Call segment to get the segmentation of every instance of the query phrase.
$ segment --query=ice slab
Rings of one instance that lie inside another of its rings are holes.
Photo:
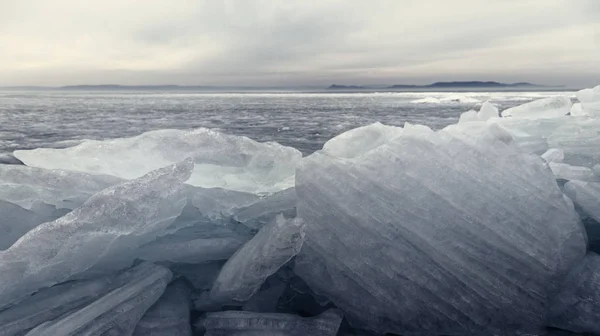
[[[497,118],[500,116],[498,108],[489,101],[485,101],[482,105],[477,115],[477,118],[482,121],[486,121],[493,118]]]
[[[600,116],[600,85],[594,88],[581,90],[576,93],[577,98],[581,102],[582,112],[585,115]]]
[[[191,336],[192,332],[190,320],[191,301],[190,300],[191,290],[185,281],[178,280],[168,286],[163,294],[160,298],[144,315],[140,320],[134,330],[133,336]]]
[[[331,309],[318,316],[310,318],[304,318],[294,315],[270,313],[256,313],[240,311],[229,311],[214,313],[208,313],[201,323],[207,330],[205,336],[227,336],[231,335],[242,336],[304,336],[308,335],[315,336],[332,336],[336,335],[343,317],[340,311]]]
[[[91,174],[61,170],[52,170],[16,165],[0,165],[0,200],[5,200],[19,205],[30,210],[34,203],[43,202],[61,208],[73,209],[82,204],[92,195],[110,186],[120,183],[121,179],[111,176]]]
[[[565,184],[564,189],[565,194],[571,198],[575,204],[579,205],[587,214],[593,217],[596,221],[600,221],[600,183],[587,182],[581,181],[571,181]]]
[[[570,115],[573,116],[581,116],[586,115],[588,114],[584,111],[581,103],[577,103],[573,104],[570,111]]]
[[[515,107],[507,109],[502,112],[502,117],[509,117],[523,119],[537,119],[561,117],[567,115],[570,111],[572,103],[569,97],[563,96],[557,96],[542,99],[531,102]]]
[[[196,290],[201,292],[209,290],[212,286],[225,261],[213,261],[200,264],[172,263],[165,263],[176,276],[180,276],[186,279],[194,288]]]
[[[227,261],[219,274],[209,294],[210,301],[214,303],[226,303],[234,301],[243,302],[249,299],[260,287],[267,277],[273,274],[299,252],[303,243],[305,226],[303,221],[299,219],[286,219],[281,215],[265,226],[247,243]]]
[[[287,218],[291,218],[296,217],[296,194],[294,188],[290,188],[271,195],[258,201],[253,204],[238,211],[236,213],[233,218],[237,221],[250,228],[258,230],[268,223],[274,220],[278,214],[282,214]]]
[[[458,123],[463,123],[467,122],[480,121],[478,117],[477,116],[477,111],[473,110],[468,110],[470,111],[465,112],[460,115]]]
[[[554,148],[552,148],[548,150],[543,154],[541,156],[546,162],[550,162],[561,163],[564,159],[564,152],[560,149]]]
[[[555,297],[549,316],[549,322],[551,326],[576,332],[582,332],[600,334],[600,255],[590,252],[586,256],[569,274],[563,285],[561,292]]]
[[[94,336],[116,335],[131,336],[135,327],[146,311],[159,299],[172,277],[171,271],[161,266],[146,263],[142,264],[129,271],[133,273],[131,281],[105,295],[88,305],[84,307],[52,321],[44,323],[29,332],[26,336],[77,336],[81,335]]]
[[[296,190],[298,197],[298,216],[306,221],[306,240],[301,252],[295,259],[295,271],[318,294],[327,296],[341,309],[355,326],[381,332],[416,335],[447,334],[451,335],[535,331],[544,326],[549,300],[562,278],[584,255],[586,248],[585,235],[572,205],[566,201],[546,163],[538,156],[522,153],[507,132],[493,123],[477,133],[456,126],[437,132],[422,128],[405,128],[403,135],[355,159],[337,158],[320,151],[304,159],[296,174]]]
[[[15,151],[14,155],[29,166],[52,169],[61,169],[111,175],[126,179],[136,178],[161,167],[192,157],[196,165],[188,183],[195,186],[206,188],[217,188],[254,193],[276,192],[293,186],[293,177],[296,167],[302,156],[298,150],[272,142],[258,143],[246,137],[223,134],[209,129],[200,128],[191,131],[173,130],[163,130],[147,132],[135,137],[98,141],[88,140],[74,147],[62,149],[51,149],[45,148]]]
[[[359,156],[401,135],[403,130],[402,128],[393,126],[384,125],[380,123],[374,123],[369,125],[353,129],[343,133],[331,139],[324,144],[323,148],[323,152],[339,157],[352,158]]]
[[[23,208],[15,204],[0,200],[0,251],[7,249],[26,233],[41,224],[47,222],[55,220],[57,217],[51,215],[39,215],[32,211]]]
[[[211,261],[226,260],[230,258],[236,251],[240,249],[249,238],[237,235],[229,237],[182,240],[178,239],[172,240],[168,238],[153,242],[141,247],[137,255],[142,260],[157,262],[164,261],[179,263],[197,264]]]
[[[577,166],[573,166],[568,164],[555,162],[550,162],[549,165],[552,171],[557,179],[574,180],[592,181],[596,179],[594,173],[591,168]]]
[[[189,177],[194,164],[191,159],[149,173],[140,178],[110,187],[94,195],[80,207],[53,222],[45,223],[28,232],[7,250],[0,252],[0,308],[35,291],[74,278],[80,278],[84,272],[90,276],[120,269],[129,266],[135,257],[135,248],[154,239],[156,235],[170,225],[181,212],[186,202],[183,182]]]

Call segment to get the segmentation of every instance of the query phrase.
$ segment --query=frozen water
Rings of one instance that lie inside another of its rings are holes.
[[[136,137],[99,141],[86,141],[74,147],[62,149],[40,149],[20,151],[15,151],[14,155],[29,166],[51,169],[64,169],[91,173],[111,175],[126,179],[136,178],[153,170],[192,157],[196,165],[188,183],[195,186],[206,188],[218,188],[253,193],[275,192],[293,186],[293,177],[296,165],[303,156],[298,150],[271,142],[259,143],[248,138],[228,135],[204,128],[191,131],[165,130],[147,132]]]
[[[580,103],[574,103],[571,108],[570,113],[571,116],[580,116],[587,115],[583,109],[582,104]]]
[[[296,216],[296,194],[294,188],[290,188],[271,195],[256,202],[251,205],[236,212],[234,219],[239,222],[252,229],[259,229],[269,222],[273,221],[278,214],[282,214],[287,218],[292,218]]]
[[[600,85],[592,89],[586,89],[578,91],[576,94],[577,97],[581,103],[582,107],[582,114],[587,115],[600,116]]]
[[[18,240],[19,238],[32,229],[45,222],[53,221],[57,218],[51,215],[47,216],[36,214],[35,212],[22,208],[18,205],[0,200],[0,251],[5,250]]]
[[[140,259],[150,261],[165,261],[194,264],[229,259],[246,241],[245,237],[237,235],[236,236],[226,237],[205,238],[184,240],[180,238],[171,239],[168,237],[141,247],[137,254]]]
[[[242,336],[305,336],[309,335],[314,336],[332,336],[336,335],[343,317],[340,311],[334,310],[329,310],[318,316],[310,318],[303,318],[295,315],[268,313],[256,313],[240,311],[229,311],[213,313],[208,313],[202,324],[207,330],[205,336],[227,336],[231,335]]]
[[[86,306],[50,322],[43,323],[28,333],[27,336],[77,336],[81,335],[94,336],[117,335],[128,336],[132,334],[139,320],[144,314],[159,298],[172,278],[172,274],[167,268],[150,264],[142,264],[132,269],[131,280],[120,287],[112,291]]]
[[[569,274],[563,285],[562,290],[555,298],[549,316],[549,320],[551,326],[576,332],[582,332],[600,334],[600,256],[590,252],[586,256]]]
[[[572,103],[569,97],[563,96],[552,97],[538,100],[505,110],[501,113],[503,117],[510,117],[522,119],[537,119],[561,117],[567,115],[570,111]]]
[[[498,118],[500,116],[498,108],[491,103],[490,101],[485,101],[482,105],[477,115],[478,119],[484,121],[494,118]]]
[[[190,299],[191,291],[188,285],[183,280],[177,280],[166,288],[165,292],[160,298],[144,315],[138,323],[132,336],[192,336],[190,318],[191,303]]]
[[[579,205],[589,216],[600,222],[600,183],[587,182],[581,181],[571,181],[565,184],[564,189],[565,194],[571,198],[575,204]]]
[[[81,273],[105,272],[126,267],[133,261],[135,248],[155,238],[157,234],[169,226],[180,213],[185,204],[186,197],[182,183],[189,177],[193,167],[193,160],[189,159],[180,163],[151,172],[141,178],[110,187],[93,196],[80,207],[53,222],[46,223],[28,232],[6,251],[0,252],[0,308],[41,288],[73,278],[81,277]]]
[[[120,178],[61,170],[50,170],[18,165],[0,165],[0,199],[14,203],[28,209],[36,202],[43,202],[61,208],[73,209],[82,204],[92,195],[110,186],[122,182]]]
[[[346,313],[351,323],[383,333],[388,332],[414,335],[488,333],[506,334],[511,331],[535,331],[544,325],[549,299],[565,273],[582,258],[586,249],[585,235],[572,205],[566,201],[547,165],[539,157],[519,152],[508,132],[493,124],[471,135],[465,128],[455,127],[437,132],[421,128],[405,128],[401,136],[355,159],[337,158],[323,152],[318,152],[304,159],[296,174],[296,191],[298,195],[298,216],[306,221],[306,240],[302,250],[295,260],[295,271],[319,294],[327,296]]]
[[[564,154],[563,150],[555,148],[552,148],[547,151],[541,156],[546,162],[555,162],[559,163],[563,161],[564,159]]]
[[[466,112],[465,112],[460,115],[458,123],[462,123],[474,121],[480,121],[477,115],[478,112],[474,110],[470,110]]]
[[[210,289],[225,261],[215,261],[199,264],[173,263],[167,264],[176,276],[180,276],[186,279],[193,286],[195,290],[202,292]]]
[[[303,221],[299,219],[286,219],[280,214],[276,219],[262,228],[253,239],[248,242],[227,261],[216,280],[209,294],[210,301],[214,303],[228,303],[234,301],[242,302],[248,300],[260,287],[267,277],[273,274],[299,252],[303,244],[305,227]]]
[[[573,166],[568,164],[555,162],[550,162],[549,165],[552,171],[557,179],[572,180],[576,180],[591,181],[596,180],[595,175],[591,168],[577,166]]]
[[[380,123],[373,124],[357,128],[341,134],[325,143],[323,147],[323,152],[340,157],[349,158],[353,158],[363,154],[401,135],[402,128],[384,125]]]

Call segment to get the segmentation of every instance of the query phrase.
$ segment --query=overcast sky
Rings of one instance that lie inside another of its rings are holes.
[[[0,85],[146,84],[217,85],[303,85],[354,84],[422,84],[443,80],[493,80],[509,82],[523,81],[580,86],[600,84],[600,0],[237,0],[0,0]]]

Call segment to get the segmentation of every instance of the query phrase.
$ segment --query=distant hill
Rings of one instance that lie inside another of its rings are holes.
[[[136,86],[120,85],[108,84],[106,85],[81,85],[65,86],[57,88],[63,90],[125,90],[158,90],[162,91],[169,90],[197,90],[210,89],[213,87],[203,86],[190,86],[168,85],[134,85]]]
[[[525,82],[513,83],[503,83],[491,81],[453,81],[451,82],[438,82],[427,85],[405,85],[401,84],[384,87],[388,89],[426,89],[445,88],[443,89],[452,88],[517,88],[521,87],[525,88],[530,87],[547,87],[545,86]],[[346,90],[369,89],[373,87],[369,86],[351,86],[334,84],[329,87],[330,90]]]

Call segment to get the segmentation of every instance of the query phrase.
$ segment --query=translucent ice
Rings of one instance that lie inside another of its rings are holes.
[[[468,110],[470,111],[465,112],[460,115],[458,123],[462,123],[474,121],[480,121],[478,117],[477,116],[477,111],[473,110]]]
[[[255,203],[236,212],[234,219],[248,227],[254,229],[259,229],[269,222],[273,221],[278,214],[284,214],[284,217],[291,218],[296,216],[296,195],[294,187],[271,195],[256,202]]]
[[[498,118],[499,116],[499,112],[498,108],[488,101],[487,101],[482,104],[482,105],[477,115],[478,119],[484,121],[494,118]]]
[[[36,202],[43,202],[61,208],[73,209],[80,205],[92,195],[110,186],[120,183],[121,179],[115,177],[60,170],[50,170],[19,165],[0,165],[0,199],[14,203],[28,209]]]
[[[555,297],[549,316],[549,321],[551,326],[576,332],[582,332],[600,334],[600,256],[590,252],[586,256],[581,263],[574,268],[569,274],[562,287],[562,291]]]
[[[212,261],[225,260],[231,257],[246,241],[245,237],[237,236],[193,239],[183,239],[179,238],[171,239],[167,237],[155,242],[142,246],[137,254],[140,259],[154,262],[165,261],[196,264]]]
[[[295,271],[317,294],[325,295],[344,311],[352,324],[377,331],[411,335],[505,334],[511,331],[536,331],[543,327],[550,298],[565,274],[583,257],[586,249],[585,235],[572,205],[566,201],[546,163],[537,156],[521,153],[508,132],[493,123],[477,133],[457,126],[436,132],[421,128],[404,129],[403,135],[354,159],[338,158],[320,151],[304,159],[296,174],[296,190],[298,197],[298,216],[306,221],[306,240],[301,252],[295,259]]]
[[[560,149],[554,148],[552,148],[548,150],[541,156],[546,162],[555,162],[559,163],[563,161],[564,159],[564,152]]]
[[[193,167],[192,159],[148,173],[140,178],[110,187],[91,197],[80,207],[53,222],[45,223],[28,232],[6,251],[0,252],[0,308],[41,288],[46,287],[74,278],[79,278],[81,273],[93,274],[106,272],[126,267],[132,262],[135,255],[135,248],[155,238],[158,232],[162,232],[181,213],[186,201],[183,183],[189,176]]]
[[[587,214],[595,219],[595,220],[600,222],[600,183],[596,183],[580,181],[571,181],[565,184],[564,189],[565,194],[571,198],[575,204],[579,205]]]
[[[62,169],[101,174],[111,175],[126,179],[136,178],[152,170],[192,157],[195,164],[195,168],[188,183],[192,185],[207,188],[219,187],[226,189],[253,193],[274,192],[293,186],[293,177],[296,165],[303,156],[298,150],[272,142],[260,143],[245,137],[228,135],[204,128],[191,131],[171,130],[151,131],[135,137],[100,141],[86,141],[74,147],[63,149],[53,149],[43,148],[32,150],[15,151],[14,155],[29,166],[53,169]]]
[[[150,264],[142,264],[131,270],[133,274],[131,281],[112,291],[86,306],[50,322],[43,323],[28,333],[27,336],[77,336],[81,335],[94,336],[119,335],[130,336],[140,319],[162,294],[172,277],[171,271],[163,267]]]
[[[240,311],[229,311],[214,313],[208,313],[202,323],[207,331],[205,336],[225,336],[229,335],[244,336],[305,336],[309,335],[314,336],[332,336],[336,335],[343,317],[340,311],[334,310],[329,310],[318,316],[310,318],[304,318],[294,315],[270,313],[256,313]]]
[[[369,125],[353,129],[343,133],[325,143],[323,147],[323,152],[340,157],[349,158],[353,158],[381,145],[401,135],[403,129],[398,127],[385,125],[378,123],[374,123]]]
[[[570,115],[573,116],[579,116],[586,115],[585,111],[584,111],[581,103],[577,103],[573,104],[570,111]]]
[[[168,286],[164,293],[160,298],[144,315],[138,323],[132,336],[191,336],[192,334],[190,319],[190,289],[184,281],[178,280]]]
[[[57,218],[56,217],[39,215],[30,210],[24,209],[17,205],[0,200],[0,251],[8,248],[27,232],[36,227],[42,223],[54,220]]]
[[[574,180],[579,180],[588,181],[595,180],[595,175],[591,169],[586,167],[574,166],[568,164],[555,162],[550,162],[549,165],[552,171],[557,179]]]
[[[581,103],[582,109],[582,113],[585,115],[600,116],[600,85],[592,89],[586,89],[578,91],[576,94],[577,97]]]
[[[565,96],[558,96],[541,99],[515,107],[502,111],[502,117],[510,117],[522,119],[537,119],[561,117],[567,115],[570,111],[572,104],[571,100]]]
[[[243,302],[249,299],[260,287],[267,277],[273,274],[299,252],[304,240],[304,224],[302,220],[296,219],[287,220],[281,215],[273,221],[262,228],[253,239],[248,242],[229,259],[220,272],[210,292],[210,301],[226,303],[233,301]]]

